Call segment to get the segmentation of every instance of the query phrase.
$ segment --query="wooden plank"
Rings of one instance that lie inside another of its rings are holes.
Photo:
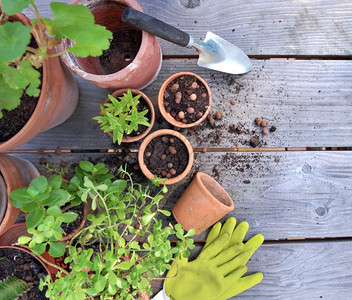
[[[198,148],[206,147],[215,148],[250,148],[249,141],[251,137],[258,136],[260,141],[259,147],[343,147],[352,146],[352,104],[350,97],[352,90],[352,60],[336,61],[258,60],[254,61],[255,70],[243,76],[228,75],[198,67],[194,60],[164,60],[161,71],[155,82],[143,91],[156,103],[158,90],[165,79],[172,74],[181,71],[192,71],[200,75],[209,83],[213,96],[213,112],[222,111],[223,117],[221,121],[216,121],[214,126],[210,126],[207,121],[195,129],[196,135],[190,136],[187,130],[182,130],[189,139],[193,147]],[[105,149],[114,147],[110,138],[100,130],[96,121],[91,118],[99,114],[99,105],[106,97],[109,91],[97,87],[93,84],[77,77],[80,89],[80,101],[77,109],[73,116],[63,124],[38,136],[20,149],[54,149],[59,146],[63,149]],[[254,124],[254,120],[258,115],[267,120],[270,126],[274,125],[278,129],[274,132],[265,137],[261,132],[261,128]],[[170,127],[167,123],[162,121],[159,114],[154,129]],[[239,135],[231,126],[237,127],[239,124],[243,130]],[[229,104],[232,99],[237,101],[236,105]]]
[[[209,152],[196,154],[193,168],[187,178],[175,185],[170,186],[170,191],[164,201],[164,208],[170,211],[197,171],[205,172],[215,178],[231,196],[235,204],[235,210],[225,217],[234,216],[240,221],[246,220],[250,225],[249,236],[261,232],[267,240],[340,237],[352,237],[352,222],[350,217],[352,213],[351,187],[352,169],[351,151],[339,151],[333,152],[317,151],[302,152],[288,151],[286,152],[268,152],[258,153],[254,152],[214,153]],[[122,154],[106,153],[64,153],[60,155],[54,154],[17,154],[17,156],[29,159],[36,165],[42,174],[46,173],[45,164],[40,164],[40,158],[45,158],[52,168],[60,169],[60,164],[63,160],[69,165],[65,168],[72,171],[75,165],[82,159],[88,159],[94,162],[104,162],[115,172],[121,163],[117,158]],[[136,182],[147,183],[146,179],[139,170],[133,170],[136,163],[136,153],[131,153],[127,155],[123,153],[123,164],[128,163],[135,176]],[[206,232],[197,236],[196,240],[203,241],[206,236]],[[164,219],[165,224],[176,221],[171,217]]]
[[[251,1],[241,0],[237,1],[217,0],[181,0],[177,1],[171,0],[139,0],[145,12],[189,33],[197,40],[204,39],[208,29],[241,48],[249,55],[270,56],[294,56],[301,55],[308,56],[315,55],[322,56],[340,55],[344,56],[352,54],[352,44],[351,40],[352,32],[352,3],[348,0],[329,1],[313,0],[309,1],[271,0]],[[195,50],[183,48],[162,40],[159,41],[165,56],[196,55]],[[48,7],[49,0],[36,1],[39,8],[44,16],[51,16]],[[60,0],[60,2],[69,2],[69,0]]]
[[[295,300],[330,299],[343,300],[351,298],[352,274],[352,241],[343,241],[327,242],[324,241],[320,242],[304,242],[268,243],[263,245],[256,251],[247,265],[248,269],[247,275],[260,271],[264,274],[264,279],[260,284],[230,299],[244,299],[248,300],[267,299],[290,299]],[[163,281],[153,281],[153,291],[158,292],[161,288]]]

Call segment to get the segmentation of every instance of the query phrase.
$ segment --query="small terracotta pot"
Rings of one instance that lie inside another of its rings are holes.
[[[135,96],[139,94],[141,95],[141,96],[148,105],[150,113],[151,113],[151,118],[148,122],[152,125],[146,129],[143,133],[137,136],[124,136],[122,140],[123,143],[130,143],[138,141],[146,136],[150,131],[154,125],[155,121],[155,112],[154,107],[151,101],[145,94],[140,91],[136,89],[130,89],[133,95]],[[113,97],[117,98],[121,96],[125,93],[126,93],[128,89],[126,88],[124,89],[120,89],[113,92],[112,95]],[[104,100],[104,104],[112,101],[108,98]],[[112,132],[107,132],[107,133],[110,137],[114,137]]]
[[[193,228],[196,230],[196,234],[199,234],[219,220],[234,209],[234,204],[231,198],[218,182],[208,175],[199,171],[178,201],[172,210],[173,215],[178,223],[179,223],[188,231]]]
[[[145,138],[141,144],[138,153],[138,160],[139,166],[144,175],[150,180],[154,178],[154,174],[151,173],[147,167],[144,162],[144,153],[147,146],[152,139],[158,136],[169,135],[174,136],[178,138],[183,142],[186,147],[188,151],[188,163],[185,169],[182,173],[177,176],[167,180],[165,184],[170,185],[178,182],[182,180],[188,174],[192,167],[194,158],[193,149],[191,145],[187,139],[180,133],[176,131],[168,129],[161,129],[163,130],[158,130],[152,133]]]
[[[129,87],[141,90],[153,82],[160,70],[161,66],[162,56],[160,47],[156,37],[146,32],[142,31],[142,40],[138,51],[134,59],[126,67],[111,74],[106,74],[99,61],[99,57],[94,57],[80,58],[71,53],[61,54],[61,58],[68,68],[69,68],[79,76],[90,81],[103,88],[108,88],[114,90]],[[138,2],[134,0],[120,0],[116,1],[100,0],[95,0],[91,1],[85,0],[73,0],[69,4],[81,4],[89,8],[95,18],[96,23],[105,27],[112,32],[123,29],[137,29],[129,25],[122,22],[121,15],[125,7],[131,7],[139,11],[143,11]],[[64,40],[62,44],[58,46],[60,52],[65,50],[69,47],[70,41]]]
[[[0,236],[11,227],[15,222],[17,218],[21,213],[20,209],[13,206],[10,201],[10,193],[14,190],[21,187],[30,185],[29,184],[32,180],[40,175],[38,171],[32,163],[26,160],[11,156],[10,155],[0,154],[0,172],[6,184],[7,194],[7,209],[3,219],[0,225]]]
[[[59,57],[52,57],[43,61],[43,76],[40,96],[36,107],[31,117],[22,129],[17,134],[7,141],[0,144],[0,152],[8,151],[23,145],[32,139],[40,133],[56,126],[62,123],[72,115],[78,103],[78,86],[73,76],[60,62]],[[22,14],[17,14],[10,20],[20,21],[25,25],[30,26],[30,20]],[[52,49],[47,52],[54,55],[55,51],[56,50]]]
[[[176,127],[182,128],[186,128],[193,127],[199,124],[205,120],[210,111],[212,102],[212,98],[210,89],[208,85],[203,78],[193,73],[189,72],[181,72],[174,74],[165,80],[160,89],[158,95],[158,105],[160,112],[166,121]],[[195,122],[186,124],[180,121],[177,121],[174,117],[173,118],[169,112],[167,112],[164,106],[164,94],[167,87],[174,79],[181,76],[185,76],[185,75],[197,77],[196,78],[203,83],[207,90],[207,91],[209,98],[209,102],[208,107],[202,117]]]

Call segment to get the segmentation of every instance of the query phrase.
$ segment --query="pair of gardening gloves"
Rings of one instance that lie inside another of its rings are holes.
[[[248,289],[261,282],[264,274],[258,273],[243,277],[247,270],[246,264],[252,255],[264,241],[263,235],[259,234],[253,237],[245,243],[242,242],[248,230],[249,226],[247,222],[242,222],[236,227],[236,218],[229,218],[222,226],[219,222],[213,226],[207,237],[205,245],[199,255],[194,261],[190,262],[185,258],[176,258],[167,274],[164,284],[164,290],[154,297],[153,300],[225,300],[234,296]]]

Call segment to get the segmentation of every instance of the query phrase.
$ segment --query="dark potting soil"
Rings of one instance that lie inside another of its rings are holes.
[[[189,157],[187,149],[183,142],[179,139],[171,135],[167,135],[161,136],[155,138],[148,144],[144,153],[144,162],[151,173],[156,175],[162,178],[171,178],[175,177],[179,175],[186,169]]]
[[[30,289],[25,293],[18,298],[23,300],[28,299],[34,299],[36,300],[47,299],[45,296],[46,288],[42,291],[38,289],[40,278],[44,279],[46,275],[48,275],[44,267],[35,259],[29,254],[20,250],[16,249],[7,249],[0,249],[0,270],[0,281],[12,276],[16,277],[25,281],[29,285]]]
[[[151,117],[151,113],[148,105],[146,101],[141,97],[139,99],[139,103],[137,106],[137,111],[140,112],[145,111],[143,110],[148,110],[147,114],[145,116],[148,120],[149,124],[150,123]],[[128,135],[132,137],[138,136],[148,129],[148,127],[144,125],[138,125],[138,130],[133,132]],[[132,96],[137,96],[135,95],[134,95]]]
[[[105,50],[99,58],[101,65],[107,74],[111,74],[117,72],[121,70],[130,64],[134,59],[139,51],[142,39],[142,31],[138,30],[131,29],[125,30],[119,30],[113,33],[113,40],[111,41],[109,49]]]
[[[70,223],[64,223],[60,226],[63,230],[63,235],[68,235],[75,231],[81,224],[83,220],[84,205],[82,202],[80,205],[73,207],[70,208],[66,211],[64,212],[74,212],[78,214],[78,216],[76,220],[74,222]]]
[[[167,112],[178,121],[180,121],[187,124],[195,122],[201,118],[207,110],[209,102],[209,96],[206,88],[203,83],[193,76],[186,75],[175,78],[166,88],[164,95],[164,106]],[[181,99],[177,94],[181,93]],[[195,99],[193,101],[190,99]]]

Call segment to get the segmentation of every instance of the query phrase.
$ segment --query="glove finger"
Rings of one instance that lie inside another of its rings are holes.
[[[212,228],[209,232],[207,236],[205,246],[204,244],[203,250],[217,238],[220,234],[221,227],[221,223],[219,222],[217,222]]]
[[[212,260],[216,266],[220,266],[227,262],[228,262],[237,256],[244,251],[244,245],[243,243],[239,243],[234,245],[222,251]]]
[[[220,232],[220,235],[227,232],[230,236],[231,237],[235,229],[237,221],[236,220],[234,217],[229,217],[223,225]]]
[[[239,224],[234,231],[231,236],[230,242],[229,244],[230,246],[234,244],[243,242],[249,228],[249,224],[248,223],[244,221]]]
[[[246,251],[247,251],[251,252],[251,256],[260,246],[264,241],[264,237],[262,234],[258,234],[256,235],[247,241],[244,245],[245,252]],[[244,262],[247,263],[247,262],[248,261]]]
[[[251,253],[247,251],[245,252],[243,252],[226,263],[218,267],[219,273],[223,275],[224,277],[231,273],[239,267],[244,266],[246,260],[247,262],[248,260],[251,255]]]
[[[237,280],[236,284],[234,284],[234,280],[233,279],[231,284],[231,281],[229,284],[230,288],[225,291],[221,296],[219,299],[223,300],[228,299],[241,293],[260,283],[261,282],[263,278],[263,274],[259,272],[258,273],[252,274],[248,276],[243,277]],[[231,275],[226,278],[226,280],[231,276]]]
[[[188,264],[188,259],[183,257],[181,259],[177,257],[172,261],[171,266],[171,267],[166,276],[166,278],[172,278],[178,274],[182,268],[183,267]]]
[[[210,244],[208,245],[206,249],[202,249],[202,250],[197,259],[211,259],[218,255],[223,249],[224,247],[228,245],[229,235],[230,234],[226,233],[221,235],[217,238]]]

